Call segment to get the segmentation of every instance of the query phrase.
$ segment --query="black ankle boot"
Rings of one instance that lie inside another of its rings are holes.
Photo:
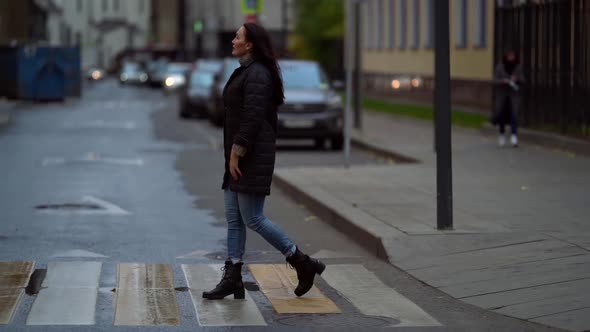
[[[243,263],[241,262],[233,264],[229,259],[223,268],[224,272],[223,276],[219,284],[212,290],[208,292],[203,292],[202,297],[206,299],[222,299],[229,295],[233,294],[235,299],[244,299],[245,295],[244,286],[242,281],[241,270]]]
[[[303,253],[297,248],[295,253],[287,258],[287,261],[296,271],[299,282],[295,290],[295,294],[299,297],[303,295],[309,291],[313,285],[315,274],[321,275],[321,274],[325,269],[325,264],[316,259],[311,258]]]

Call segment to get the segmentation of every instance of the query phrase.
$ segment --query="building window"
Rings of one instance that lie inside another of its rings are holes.
[[[118,12],[119,10],[119,0],[113,0],[113,11]]]
[[[399,11],[400,15],[398,16],[399,20],[399,36],[398,47],[401,49],[405,49],[406,47],[407,32],[406,28],[407,22],[407,0],[399,0]]]
[[[82,0],[77,0],[76,8],[78,13],[80,13],[82,10]]]
[[[383,16],[384,18],[383,11],[383,5],[384,1],[382,0],[377,0],[377,9],[375,12],[376,18],[376,39],[377,37],[376,44],[376,48],[379,49],[383,49]]]
[[[454,3],[456,4],[455,9],[455,46],[458,48],[467,48],[467,15],[468,7],[467,0],[458,0]]]
[[[388,21],[388,46],[387,44],[388,49],[393,49],[395,46],[395,34],[396,28],[395,30],[396,15],[395,17],[396,10],[395,5],[396,7],[396,0],[389,0],[389,4],[388,13],[389,13],[387,23]]]
[[[413,29],[412,48],[417,49],[420,47],[420,1],[422,0],[413,0]]]
[[[430,49],[434,48],[434,38],[435,14],[434,16],[435,11],[434,6],[435,8],[435,0],[426,0],[426,27],[424,45],[425,48]]]
[[[364,9],[366,15],[362,15],[365,17],[364,23],[365,21],[364,27],[365,25],[365,48],[369,50],[373,47],[372,43],[372,39],[374,35],[372,29],[373,25],[371,23],[372,19],[373,3],[372,1],[369,1]]]
[[[473,21],[472,19],[473,29],[472,27],[473,34],[472,38],[473,42],[473,46],[477,48],[485,48],[487,43],[487,0],[477,0],[474,2],[475,10],[475,15]]]
[[[102,11],[104,12],[108,11],[108,0],[102,0]]]

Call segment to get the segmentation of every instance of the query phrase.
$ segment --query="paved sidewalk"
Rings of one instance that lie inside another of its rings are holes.
[[[518,148],[498,148],[494,138],[484,136],[474,130],[453,128],[454,231],[441,232],[436,230],[436,159],[433,150],[433,127],[427,122],[366,112],[363,120],[365,131],[353,133],[355,143],[415,159],[420,162],[377,166],[357,166],[349,168],[291,168],[276,170],[276,183],[323,218],[380,256],[424,282],[466,302],[500,313],[570,330],[582,331],[590,328],[590,162],[590,158],[528,145],[526,141]]]

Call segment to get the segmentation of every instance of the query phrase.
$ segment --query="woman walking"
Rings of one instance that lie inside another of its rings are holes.
[[[517,55],[514,51],[508,51],[504,56],[502,62],[497,65],[495,70],[494,81],[496,85],[495,105],[495,109],[492,121],[493,124],[498,124],[499,132],[498,144],[503,147],[506,143],[505,132],[505,125],[510,120],[511,132],[510,142],[514,147],[518,146],[518,114],[521,104],[521,96],[522,92],[521,85],[525,83],[522,67],[519,62]]]
[[[278,64],[274,56],[270,36],[263,27],[254,23],[245,23],[237,32],[232,42],[232,55],[239,58],[240,66],[229,79],[223,91],[225,173],[223,178],[224,202],[225,213],[228,226],[227,238],[228,256],[224,268],[224,274],[220,282],[213,290],[203,293],[203,299],[221,299],[233,293],[235,299],[244,299],[244,287],[242,282],[241,271],[246,239],[246,225],[259,234],[286,257],[287,262],[296,269],[298,284],[295,290],[296,296],[302,296],[312,287],[315,275],[323,272],[326,267],[323,263],[302,253],[285,233],[276,225],[263,215],[265,197],[270,194],[270,187],[274,168],[276,148],[277,110],[284,100],[283,85]]]

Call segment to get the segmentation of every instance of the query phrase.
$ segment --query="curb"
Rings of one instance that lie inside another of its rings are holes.
[[[528,129],[519,129],[519,138],[527,143],[531,143],[537,145],[548,148],[557,149],[581,155],[590,156],[590,141],[573,138],[551,133],[546,133]],[[487,122],[480,130],[481,133],[485,135],[497,135],[497,129]]]
[[[380,156],[393,159],[398,162],[403,163],[420,163],[420,161],[414,158],[392,151],[388,149],[369,142],[359,138],[353,136],[351,139],[351,145],[355,146],[355,147],[370,151]]]
[[[384,261],[390,263],[389,258],[381,237],[346,217],[345,214],[331,207],[327,204],[323,203],[322,199],[317,197],[299,188],[275,172],[273,179],[275,184],[285,193],[294,200],[303,204],[311,211],[337,230],[344,234],[365,249]]]

